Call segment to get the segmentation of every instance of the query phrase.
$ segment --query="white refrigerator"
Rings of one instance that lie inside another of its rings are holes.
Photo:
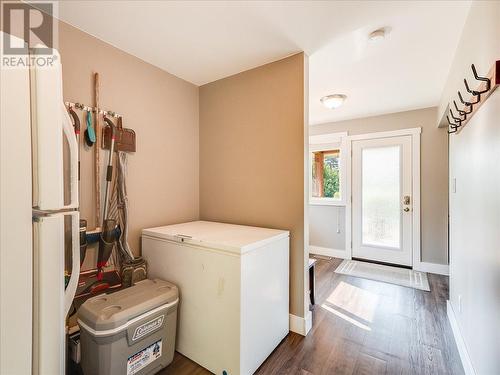
[[[77,142],[70,119],[63,104],[62,87],[62,69],[58,53],[53,67],[2,67],[0,73],[0,297],[0,374],[65,374],[65,321],[77,287],[79,272],[79,235]],[[66,270],[72,274],[65,287],[65,265],[69,262]],[[1,44],[5,36],[0,32]]]

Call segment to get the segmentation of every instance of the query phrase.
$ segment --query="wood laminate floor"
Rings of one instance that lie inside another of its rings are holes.
[[[306,338],[292,332],[287,336],[257,371],[256,374],[336,374],[340,375],[361,374],[377,374],[460,375],[464,374],[446,313],[446,301],[448,297],[448,277],[429,274],[431,293],[409,288],[334,273],[335,268],[342,262],[338,259],[327,260],[319,259],[316,265],[316,303],[313,313],[313,328]],[[173,363],[159,374],[163,375],[202,375],[211,373],[176,352]]]

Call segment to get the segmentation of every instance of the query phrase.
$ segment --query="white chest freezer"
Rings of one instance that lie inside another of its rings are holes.
[[[243,375],[252,374],[289,332],[289,231],[278,230],[201,221],[180,224],[142,230],[142,253],[148,264],[149,277],[167,280],[179,286],[180,298],[178,324],[177,351],[216,374]]]

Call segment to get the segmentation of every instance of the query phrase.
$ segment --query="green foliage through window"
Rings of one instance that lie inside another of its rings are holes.
[[[331,164],[326,162],[326,157],[323,172],[324,185],[323,188],[323,197],[334,198],[339,199],[340,197],[339,171],[338,166],[338,161],[336,168]]]
[[[340,154],[339,150],[332,150],[328,151],[313,152],[312,169],[312,197],[320,197],[340,199],[340,172],[339,170]]]

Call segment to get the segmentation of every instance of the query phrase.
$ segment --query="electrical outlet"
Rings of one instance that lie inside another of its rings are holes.
[[[459,313],[462,313],[462,295],[459,295],[458,298],[458,307]]]

